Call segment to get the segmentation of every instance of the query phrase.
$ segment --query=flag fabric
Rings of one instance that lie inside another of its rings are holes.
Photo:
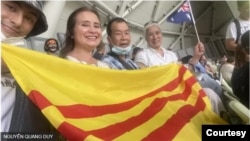
[[[16,80],[27,95],[41,110],[41,111],[57,130],[70,141],[106,141],[110,140],[119,141],[127,141],[131,140],[136,141],[182,141],[184,140],[201,141],[201,125],[206,124],[228,124],[212,111],[210,102],[191,72],[181,65],[175,64],[139,70],[115,70],[88,65],[75,63],[58,57],[45,54],[19,47],[8,45],[2,43],[2,57],[8,66]]]
[[[187,1],[185,1],[178,10],[177,10],[170,15],[167,19],[168,22],[176,23],[191,22],[192,22],[191,13],[189,5]]]

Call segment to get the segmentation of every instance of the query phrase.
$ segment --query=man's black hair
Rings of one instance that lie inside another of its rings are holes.
[[[125,19],[118,17],[114,17],[116,18],[111,19],[108,24],[106,30],[108,36],[112,36],[111,35],[112,32],[111,27],[114,22],[122,23],[123,22],[127,24],[127,21]]]

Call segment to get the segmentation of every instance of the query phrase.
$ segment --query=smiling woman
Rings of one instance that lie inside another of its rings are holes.
[[[60,53],[61,57],[65,58],[71,61],[85,64],[89,64],[102,67],[109,68],[107,67],[109,66],[102,62],[97,60],[93,57],[93,53],[94,49],[98,46],[101,41],[101,31],[100,18],[97,12],[93,9],[85,7],[81,7],[76,10],[70,15],[68,19],[66,32],[65,43]]]

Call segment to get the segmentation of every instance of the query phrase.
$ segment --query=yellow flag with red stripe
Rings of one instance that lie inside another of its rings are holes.
[[[150,68],[141,70],[115,70],[76,63],[57,57],[22,48],[9,45],[2,43],[2,57],[8,66],[16,80],[27,95],[41,110],[54,127],[69,140],[75,141],[102,140],[127,141],[131,140],[136,141],[164,141],[182,141],[184,140],[201,141],[201,125],[206,124],[227,124],[222,119],[211,110],[210,102],[191,72],[181,65],[175,64]]]

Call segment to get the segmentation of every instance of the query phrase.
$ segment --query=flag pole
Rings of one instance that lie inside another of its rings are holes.
[[[189,0],[187,0],[190,10],[191,16],[194,26],[195,31],[198,41],[199,43],[200,41],[199,36],[197,30],[195,21],[192,10],[191,5]]]

